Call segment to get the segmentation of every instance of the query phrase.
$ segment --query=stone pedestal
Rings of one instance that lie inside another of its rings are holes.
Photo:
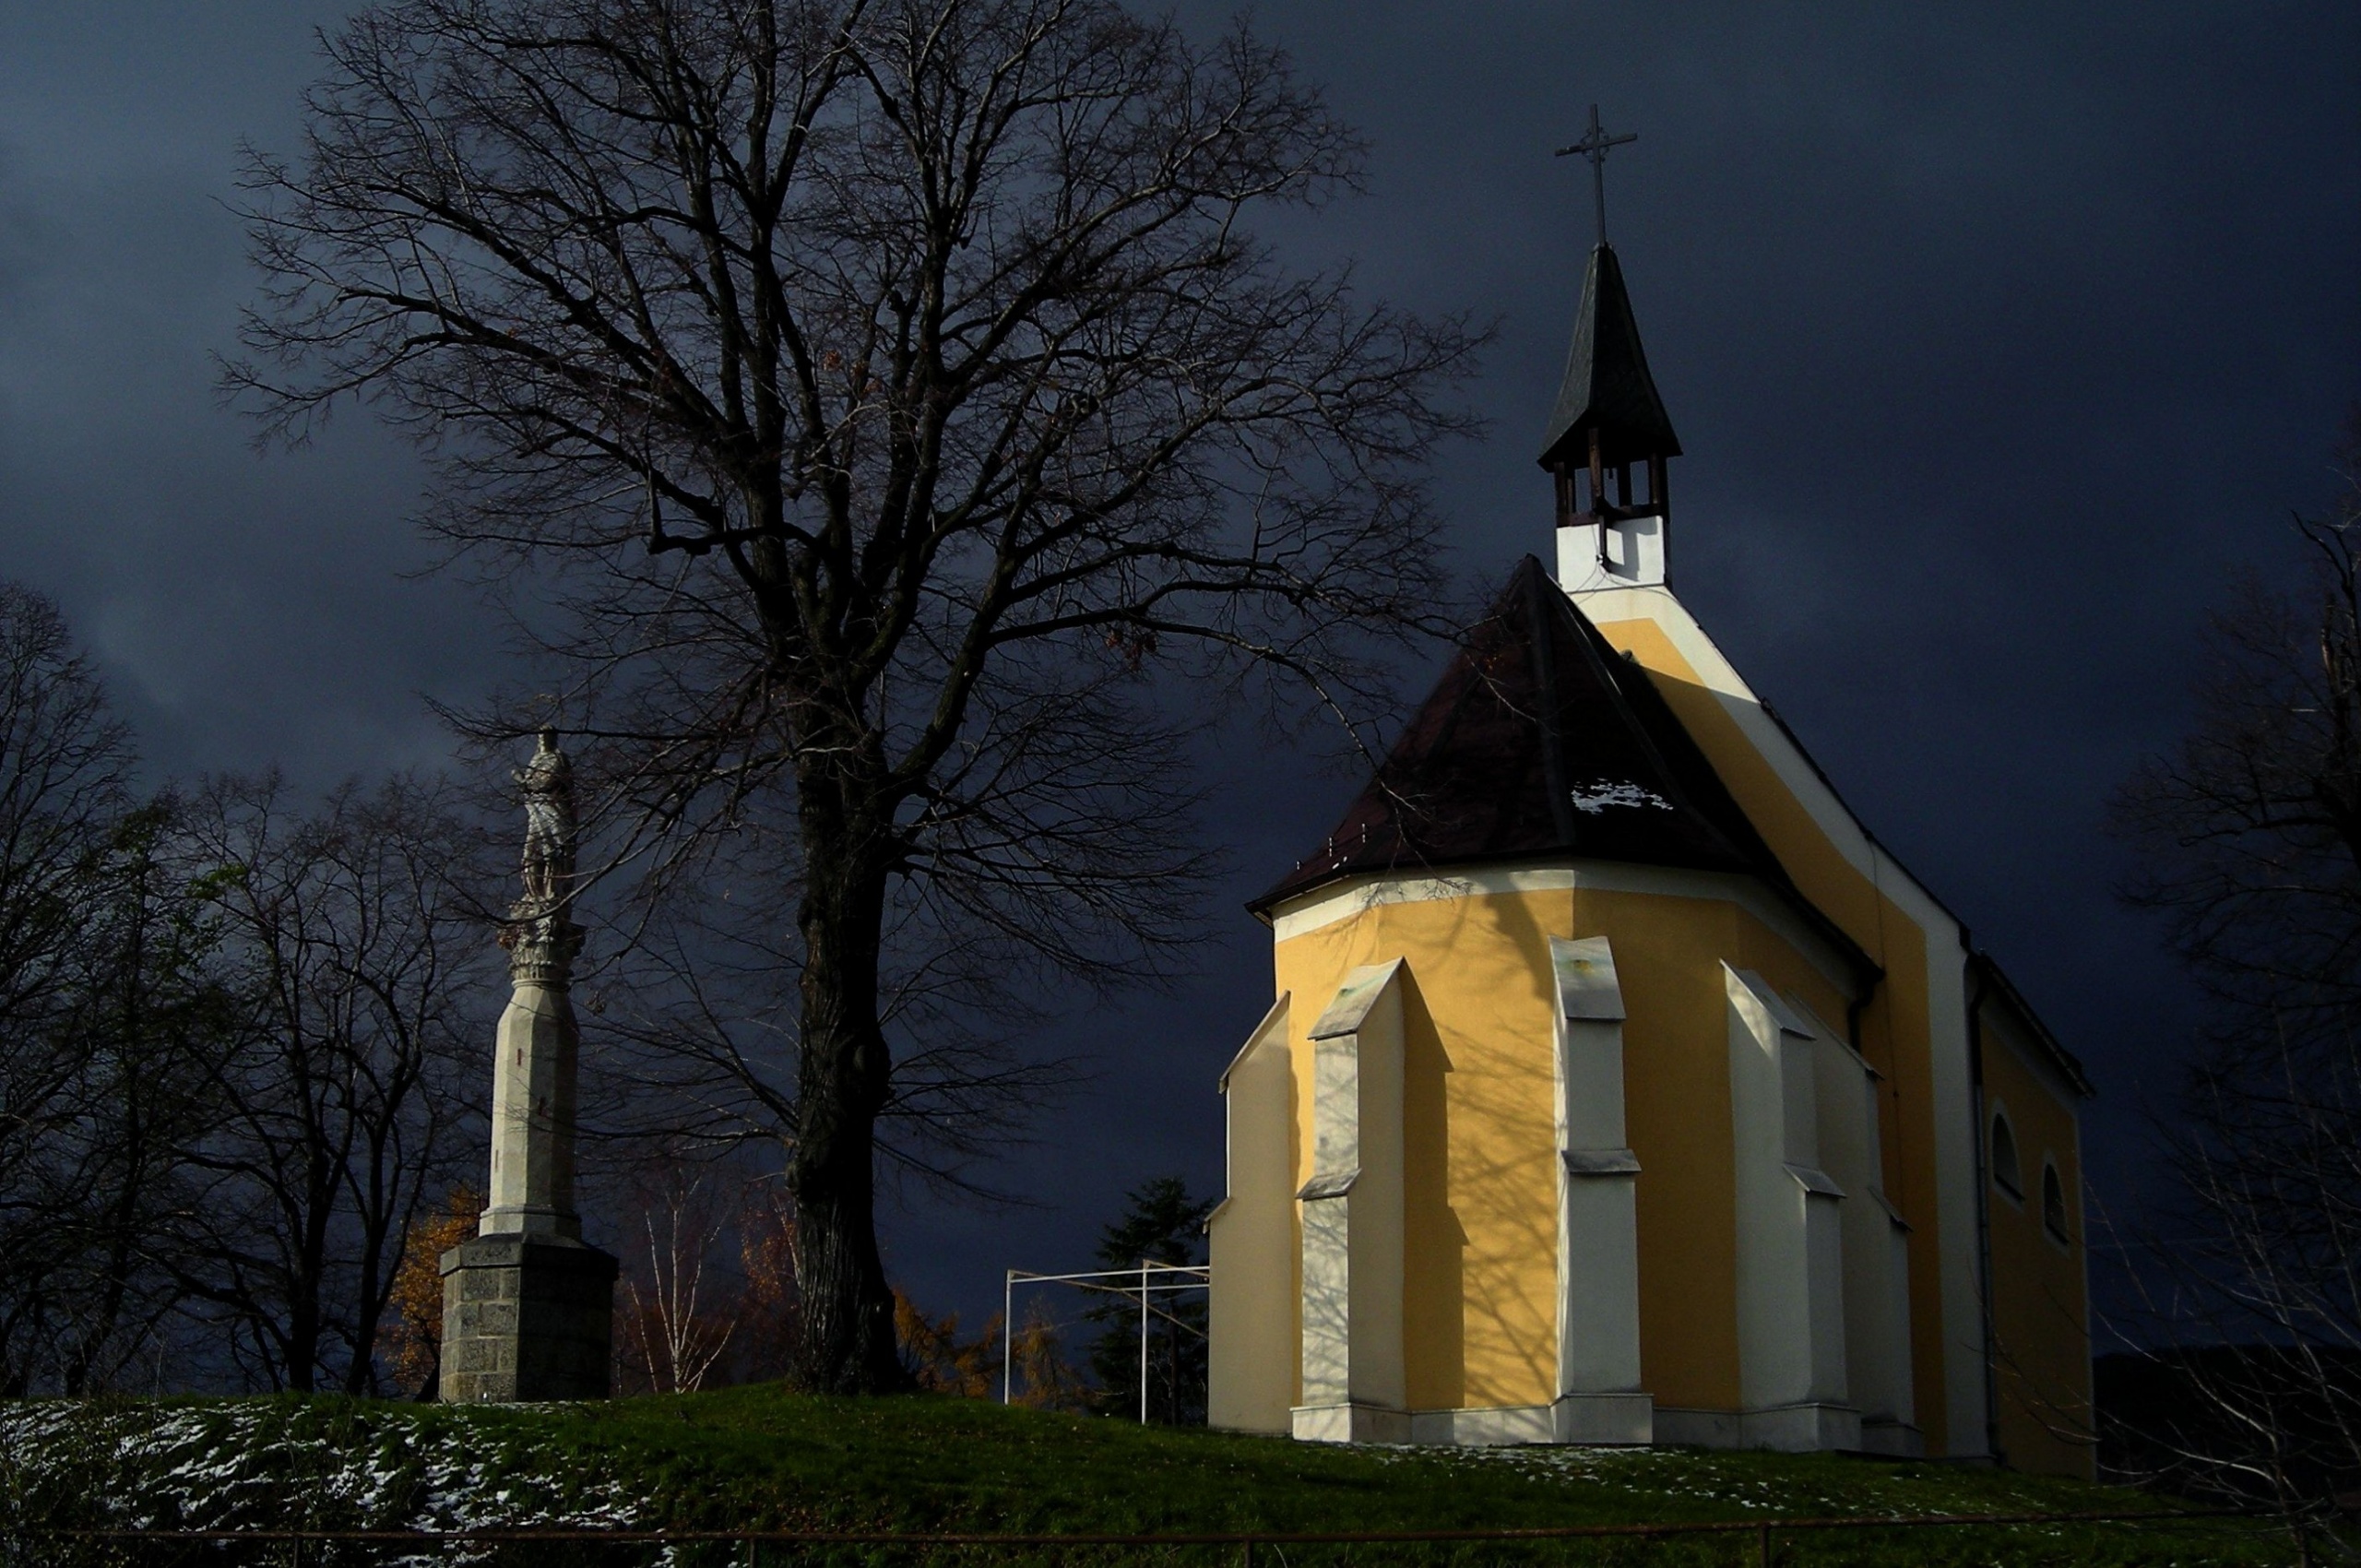
[[[610,1392],[613,1287],[619,1266],[612,1255],[577,1242],[548,1241],[510,1234],[479,1237],[446,1252],[440,1260],[445,1306],[439,1394],[446,1403],[562,1400],[606,1397]]]

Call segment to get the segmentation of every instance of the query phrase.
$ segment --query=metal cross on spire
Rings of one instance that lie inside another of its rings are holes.
[[[1556,156],[1582,155],[1591,162],[1594,173],[1594,189],[1598,244],[1607,244],[1606,213],[1604,193],[1604,165],[1608,152],[1615,147],[1636,141],[1638,134],[1609,135],[1601,126],[1597,104],[1591,105],[1588,129],[1583,139],[1571,146],[1557,149]]]

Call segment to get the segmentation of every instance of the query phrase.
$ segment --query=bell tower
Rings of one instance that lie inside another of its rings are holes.
[[[1646,362],[1622,271],[1606,235],[1603,172],[1608,150],[1636,139],[1635,133],[1610,137],[1602,128],[1594,104],[1586,136],[1559,155],[1582,155],[1592,163],[1598,238],[1588,261],[1565,372],[1538,461],[1555,479],[1560,583],[1567,593],[1665,583],[1669,511],[1667,465],[1681,450]]]

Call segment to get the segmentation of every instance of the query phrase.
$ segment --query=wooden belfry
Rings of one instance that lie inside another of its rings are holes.
[[[1605,234],[1604,163],[1608,149],[1636,140],[1636,134],[1611,136],[1603,131],[1595,104],[1584,138],[1558,155],[1581,155],[1592,163],[1597,240],[1589,259],[1566,370],[1539,462],[1555,476],[1559,526],[1608,525],[1652,517],[1660,530],[1668,526],[1667,460],[1681,451],[1649,371],[1619,262]]]

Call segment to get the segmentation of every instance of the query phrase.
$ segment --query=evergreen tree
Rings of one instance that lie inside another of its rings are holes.
[[[1148,1417],[1165,1424],[1203,1424],[1206,1413],[1207,1306],[1203,1291],[1150,1290],[1147,1354]],[[1204,1227],[1214,1203],[1192,1198],[1180,1177],[1158,1177],[1129,1193],[1123,1216],[1102,1230],[1096,1261],[1104,1269],[1135,1268],[1144,1262],[1198,1265],[1205,1261]],[[1086,1315],[1104,1325],[1091,1348],[1091,1367],[1098,1387],[1097,1405],[1104,1413],[1137,1417],[1140,1408],[1141,1309],[1136,1293],[1128,1300],[1105,1299]]]

